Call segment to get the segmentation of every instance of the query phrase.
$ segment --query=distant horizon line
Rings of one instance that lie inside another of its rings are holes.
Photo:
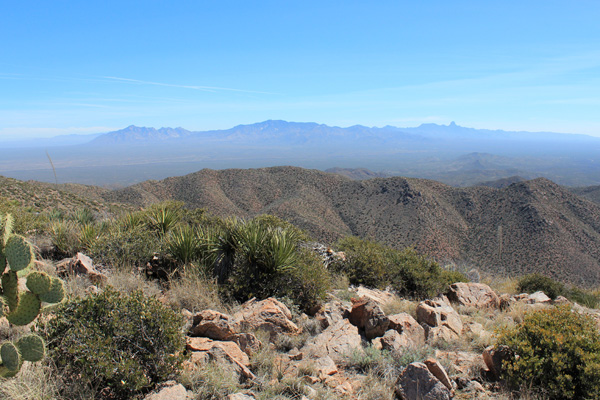
[[[447,124],[442,124],[431,122],[424,122],[416,126],[403,126],[387,125],[379,126],[375,125],[371,126],[359,124],[355,124],[346,126],[332,125],[311,121],[291,121],[280,119],[269,119],[250,123],[237,124],[228,128],[196,130],[190,130],[181,126],[174,127],[164,126],[157,128],[153,126],[147,126],[131,124],[123,128],[116,128],[104,127],[111,130],[94,132],[90,133],[75,133],[78,128],[64,128],[68,133],[56,134],[52,136],[3,136],[0,132],[0,142],[19,142],[41,140],[50,140],[58,138],[78,136],[81,137],[89,137],[96,136],[123,131],[130,128],[153,129],[157,131],[165,129],[171,129],[176,130],[181,129],[193,133],[216,131],[224,131],[236,128],[236,127],[258,125],[270,122],[281,122],[291,124],[312,124],[320,126],[325,126],[333,128],[347,129],[355,127],[362,127],[370,129],[383,129],[387,128],[402,129],[414,129],[426,126],[451,127],[494,132],[521,133],[546,133],[598,137],[593,135],[573,132],[537,131],[495,129],[470,127],[457,124],[454,120]],[[62,128],[46,128],[55,131],[60,131]],[[41,128],[36,128],[33,130],[38,130]],[[24,128],[16,128],[19,130]],[[88,128],[80,128],[83,130]]]

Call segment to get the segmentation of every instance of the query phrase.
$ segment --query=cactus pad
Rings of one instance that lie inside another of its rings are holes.
[[[22,326],[30,323],[38,316],[41,306],[41,302],[38,296],[30,292],[25,292],[20,294],[18,305],[16,309],[8,314],[7,317],[8,321],[13,324]]]
[[[7,271],[2,276],[1,281],[3,292],[4,299],[8,308],[12,311],[17,308],[18,302],[18,278],[16,273],[11,271]]]
[[[22,337],[15,343],[24,361],[28,361],[35,362],[40,361],[44,358],[45,352],[45,344],[43,339],[39,335],[35,334],[30,334]]]
[[[51,303],[58,303],[62,301],[64,297],[64,285],[63,281],[58,278],[52,278],[51,283],[50,290],[47,292],[39,295],[40,300],[44,302]]]
[[[8,312],[6,303],[3,297],[0,296],[0,318],[1,318]]]
[[[11,342],[4,342],[0,348],[0,357],[2,361],[4,367],[11,371],[16,371],[20,368],[21,362],[21,356],[16,346]]]
[[[22,236],[16,235],[11,235],[8,239],[5,245],[4,252],[9,266],[12,271],[19,271],[25,269],[33,262],[34,258],[32,247]]]
[[[29,290],[35,294],[41,294],[46,293],[50,291],[51,285],[51,277],[45,272],[36,271],[31,273],[27,276],[27,281],[26,285]]]
[[[8,214],[3,217],[0,214],[0,247],[3,247],[6,243],[12,233],[13,220],[12,215]]]

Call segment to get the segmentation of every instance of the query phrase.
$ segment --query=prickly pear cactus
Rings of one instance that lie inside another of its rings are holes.
[[[43,303],[57,303],[63,300],[64,294],[64,285],[60,279],[51,277],[47,274],[39,271],[28,272],[35,259],[31,244],[21,236],[12,233],[12,216],[0,214],[0,318],[5,317],[12,325],[26,325],[32,322],[39,314]],[[19,371],[23,361],[40,361],[45,353],[45,344],[42,338],[34,333],[22,337],[15,342],[6,341],[0,345],[0,377],[12,377]],[[27,290],[23,290],[19,285],[20,277],[25,277]]]

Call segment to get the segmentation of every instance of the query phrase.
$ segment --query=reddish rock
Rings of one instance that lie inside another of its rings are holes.
[[[301,350],[305,353],[317,357],[329,356],[335,361],[343,360],[346,357],[354,350],[362,351],[361,344],[362,340],[357,327],[353,325],[346,319],[329,327],[324,331],[311,339]]]
[[[258,330],[263,330],[269,332],[273,339],[278,333],[296,334],[300,332],[300,328],[296,324],[292,322],[292,315],[288,308],[281,302],[273,298],[270,298],[260,301],[253,299],[243,304],[241,310],[233,315],[238,327],[237,332],[244,332]]]
[[[451,285],[448,293],[448,297],[450,301],[466,306],[472,306],[478,308],[497,308],[500,304],[500,300],[497,294],[487,285],[480,283],[472,283],[458,282]]]
[[[420,345],[425,343],[425,333],[424,329],[410,314],[406,313],[399,313],[388,317],[389,323],[388,329],[394,330],[401,334],[406,335],[409,340],[416,345]]]
[[[396,394],[403,400],[448,400],[451,398],[451,391],[443,384],[430,372],[425,364],[416,362],[408,365],[400,375],[396,383]]]
[[[453,390],[452,383],[447,373],[443,367],[439,362],[439,361],[433,358],[426,359],[424,362],[430,372],[443,384],[451,391]]]
[[[183,385],[178,384],[174,381],[169,381],[162,384],[160,388],[149,394],[143,400],[189,400],[193,398],[187,391]]]
[[[241,377],[249,379],[255,379],[254,374],[248,369],[250,362],[247,354],[242,351],[236,343],[229,341],[214,341],[208,338],[198,337],[195,338],[187,337],[187,349],[193,352],[191,359],[188,363],[195,364],[202,364],[212,359],[223,360],[231,364]]]
[[[503,371],[503,362],[511,360],[513,355],[509,347],[503,345],[501,346],[490,346],[484,350],[483,355],[483,359],[487,367],[494,378],[499,379]]]
[[[364,330],[367,339],[371,339],[383,336],[387,330],[389,325],[389,320],[378,305],[372,300],[366,297],[361,297],[359,300],[352,299],[352,309],[349,316],[349,319],[351,323],[359,328]]]
[[[449,304],[442,300],[437,300],[426,300],[420,303],[417,307],[417,320],[424,327],[426,335],[428,341],[442,339],[446,341],[450,341],[462,335],[463,325],[459,315]]]
[[[212,310],[205,310],[193,316],[193,322],[192,327],[189,332],[190,336],[196,336],[205,337],[216,340],[227,340],[228,338],[236,333],[234,321],[231,316]]]
[[[56,269],[58,274],[62,276],[67,275],[84,275],[88,277],[92,283],[97,284],[105,282],[107,278],[104,274],[100,273],[94,266],[91,258],[78,251],[77,255],[72,258],[63,260],[57,264]]]

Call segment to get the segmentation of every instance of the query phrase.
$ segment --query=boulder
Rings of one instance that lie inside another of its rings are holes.
[[[333,300],[324,304],[316,313],[314,317],[320,324],[322,329],[326,329],[328,327],[340,321],[345,318],[348,318],[351,308],[351,304],[347,302],[343,302],[338,300]]]
[[[228,340],[228,338],[236,333],[235,328],[235,324],[231,316],[212,310],[205,310],[193,316],[192,326],[189,332],[189,336],[196,336],[205,337],[216,340]]]
[[[416,362],[408,365],[400,375],[396,383],[396,392],[397,396],[404,400],[449,400],[451,397],[451,391],[435,377],[423,363]]]
[[[250,333],[238,333],[240,334],[235,334],[228,337],[228,340],[233,342],[237,344],[242,351],[243,351],[250,356],[259,351],[262,346],[262,344],[258,338],[254,334]]]
[[[188,337],[186,346],[188,350],[192,352],[191,361],[192,364],[204,364],[212,359],[222,362],[226,362],[232,365],[241,378],[254,379],[254,374],[248,368],[250,364],[248,355],[242,351],[236,343],[229,341],[215,341],[209,338],[197,337]]]
[[[398,313],[400,314],[395,314],[388,317],[389,323],[388,329],[394,330],[401,334],[406,335],[409,340],[416,345],[421,345],[425,343],[425,333],[424,329],[410,314],[406,313]]]
[[[378,305],[372,300],[366,297],[361,297],[359,300],[352,299],[352,309],[349,316],[349,321],[360,329],[364,330],[366,338],[370,340],[374,338],[383,336],[387,330],[389,325],[389,320]]]
[[[422,325],[425,330],[427,340],[429,341],[441,339],[449,341],[459,337],[462,333],[463,328],[463,324],[458,313],[447,303],[440,298],[435,300],[426,300],[420,303],[417,307],[417,321]]]
[[[84,275],[88,277],[92,283],[97,284],[105,282],[107,278],[107,276],[97,270],[94,266],[91,258],[80,252],[78,252],[73,258],[65,259],[59,262],[56,266],[57,273],[61,276],[70,275]]]
[[[445,386],[451,391],[453,391],[453,386],[451,381],[446,371],[443,367],[439,362],[439,361],[433,358],[426,359],[424,362],[430,372]]]
[[[374,347],[395,352],[400,353],[408,347],[414,347],[415,345],[405,333],[401,334],[394,330],[388,330],[383,337],[376,339],[378,340],[374,343]]]
[[[504,345],[499,346],[490,346],[485,349],[483,353],[483,359],[493,378],[498,379],[501,375],[503,370],[502,363],[505,361],[509,361],[512,357],[512,353],[509,347]]]
[[[188,394],[188,393],[184,386],[173,381],[169,381],[160,385],[160,387],[153,392],[147,395],[143,400],[191,400],[192,396]]]
[[[238,332],[242,332],[258,330],[268,331],[273,339],[279,333],[296,334],[300,332],[300,328],[293,322],[291,313],[287,307],[282,303],[274,298],[268,298],[259,302],[253,298],[242,305],[240,311],[236,312],[233,317],[236,321]]]
[[[377,289],[372,289],[366,288],[362,286],[358,286],[355,290],[356,296],[359,298],[365,297],[374,302],[381,307],[392,302],[397,299],[396,295],[390,292]]]
[[[485,365],[481,353],[458,351],[449,351],[435,350],[435,358],[439,360],[444,360],[447,364],[451,364],[456,374],[466,376],[470,375],[474,371],[480,371]]]
[[[325,379],[326,376],[334,375],[339,371],[334,361],[329,356],[325,356],[319,358],[314,361],[314,364],[320,379]]]
[[[526,302],[528,304],[549,304],[553,301],[544,293],[545,292],[539,291],[528,295]]]
[[[355,349],[362,351],[361,344],[362,340],[357,327],[353,325],[346,319],[345,319],[331,326],[310,340],[302,349],[304,353],[319,357],[328,356],[336,362],[342,360]]]
[[[458,283],[451,284],[447,295],[450,301],[466,306],[470,306],[478,308],[496,308],[500,306],[500,300],[497,294],[487,285],[480,283],[474,283],[456,282]]]

